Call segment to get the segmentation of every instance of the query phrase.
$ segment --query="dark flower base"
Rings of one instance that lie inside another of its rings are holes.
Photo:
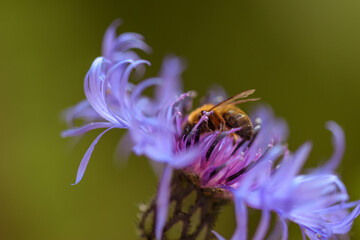
[[[198,178],[194,176],[186,175],[184,172],[176,171],[173,176],[171,188],[171,193],[168,218],[164,228],[162,239],[167,240],[183,239],[190,240],[203,240],[216,239],[211,231],[215,224],[216,219],[223,205],[227,204],[230,201],[224,196],[228,195],[220,189],[214,188],[203,188],[199,187]],[[155,239],[155,226],[156,210],[155,197],[147,203],[140,206],[139,222],[138,225],[141,239]]]

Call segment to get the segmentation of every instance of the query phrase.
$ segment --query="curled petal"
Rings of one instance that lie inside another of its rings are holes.
[[[321,168],[320,171],[328,172],[332,172],[333,171],[337,168],[341,161],[344,154],[345,148],[345,137],[344,133],[342,129],[337,123],[333,121],[330,121],[326,123],[327,130],[328,129],[329,129],[333,135],[332,140],[333,145],[334,149],[334,152],[331,158],[326,165]]]
[[[115,127],[113,127],[106,129],[106,130],[99,134],[90,146],[86,152],[82,160],[81,161],[77,174],[75,183],[71,185],[75,185],[78,184],[81,180],[83,176],[87,166],[90,158],[95,146],[103,135],[104,134],[108,131]]]
[[[114,20],[106,31],[104,35],[103,41],[102,44],[102,55],[108,58],[110,58],[111,55],[113,50],[113,43],[116,37],[116,30],[122,23],[123,22],[119,19],[115,19],[117,20]]]
[[[124,70],[120,79],[118,91],[119,91],[119,96],[127,96],[127,88],[131,72],[138,66],[144,64],[150,65],[150,62],[143,60],[139,60],[129,64]],[[131,119],[131,113],[133,109],[130,106],[129,99],[125,97],[124,97],[120,99],[119,98],[119,103],[120,107],[124,110],[123,114],[125,114],[127,119]]]
[[[334,232],[335,233],[339,234],[343,234],[347,233],[350,229],[354,219],[360,214],[360,204],[358,203],[351,213],[346,216],[343,220],[337,223],[331,225]]]
[[[95,122],[83,126],[81,127],[70,129],[63,131],[61,134],[62,137],[70,137],[80,135],[92,130],[100,128],[108,128],[113,126],[113,124],[108,122]]]
[[[104,75],[103,68],[106,62],[103,58],[99,57],[100,58],[95,59],[90,69],[85,78],[84,85],[84,91],[88,101],[92,106],[102,117],[110,122],[114,123],[118,123],[117,119],[111,111],[110,111],[104,96],[103,83],[105,77]]]
[[[116,30],[122,23],[121,19],[116,19],[108,28],[104,35],[102,46],[102,55],[107,58],[112,60],[119,61],[126,59],[132,59],[136,60],[139,59],[138,55],[134,52],[128,50],[133,49],[139,49],[145,52],[150,53],[151,49],[144,41],[144,39],[142,35],[135,33],[124,33],[116,37]]]

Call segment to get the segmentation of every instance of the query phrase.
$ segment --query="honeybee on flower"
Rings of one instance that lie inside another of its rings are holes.
[[[97,136],[86,152],[80,164],[76,178],[75,185],[81,181],[95,146],[106,132],[114,128],[127,129],[133,143],[132,151],[138,155],[145,155],[152,161],[162,165],[163,169],[156,198],[147,205],[143,206],[139,223],[140,237],[147,239],[168,239],[170,232],[175,224],[180,224],[182,229],[175,238],[182,239],[195,239],[203,234],[205,240],[216,236],[222,238],[219,234],[212,231],[221,206],[230,202],[234,202],[237,226],[232,239],[248,239],[247,228],[248,223],[247,208],[262,210],[262,216],[253,239],[264,239],[270,230],[271,211],[277,214],[280,230],[275,229],[283,239],[288,239],[287,221],[298,224],[303,234],[312,239],[326,239],[349,232],[353,221],[360,212],[359,201],[348,202],[349,198],[344,185],[334,172],[341,160],[345,145],[343,130],[334,122],[329,122],[326,127],[333,133],[335,153],[326,164],[306,174],[301,173],[302,167],[311,149],[311,145],[306,143],[293,153],[286,147],[287,125],[283,119],[275,117],[269,106],[260,106],[248,115],[233,104],[239,103],[239,95],[219,103],[220,91],[209,98],[207,104],[192,112],[190,111],[194,95],[192,91],[184,93],[181,87],[181,74],[184,69],[181,58],[169,57],[165,59],[159,76],[141,81],[137,84],[130,82],[130,75],[134,71],[141,75],[149,61],[141,59],[136,51],[150,52],[151,48],[145,42],[141,35],[134,33],[123,33],[117,37],[116,30],[120,23],[118,20],[111,24],[104,36],[102,51],[102,56],[95,59],[85,77],[84,84],[85,100],[66,111],[66,118],[70,128],[61,134],[65,137],[80,135],[94,129],[102,128],[106,129]],[[190,193],[196,195],[189,209],[183,209],[183,201]],[[155,85],[155,97],[151,98],[143,94],[143,90]],[[199,215],[199,224],[191,224],[197,210],[204,214]],[[83,119],[84,125],[77,127],[73,125],[74,119]],[[241,97],[251,95],[251,91],[242,93]],[[150,227],[144,225],[150,221]]]

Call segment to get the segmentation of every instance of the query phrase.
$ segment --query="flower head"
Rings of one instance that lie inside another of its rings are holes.
[[[192,104],[193,92],[182,93],[181,82],[181,74],[184,68],[181,60],[175,57],[166,58],[159,76],[147,79],[136,84],[129,81],[132,71],[142,74],[144,67],[151,64],[140,58],[136,51],[151,51],[142,36],[134,33],[126,33],[116,37],[116,29],[120,22],[115,21],[105,33],[101,57],[96,58],[85,77],[84,88],[86,99],[67,111],[67,121],[72,128],[61,133],[65,137],[79,135],[94,129],[106,128],[93,142],[82,159],[77,175],[75,185],[81,180],[95,146],[104,133],[114,128],[123,128],[128,130],[133,142],[133,152],[139,155],[145,155],[152,161],[162,164],[164,168],[159,185],[156,203],[157,207],[155,236],[160,239],[165,225],[169,204],[171,180],[175,169],[193,177],[195,185],[200,188],[209,188],[219,192],[219,197],[232,200],[235,204],[238,226],[232,239],[247,239],[247,207],[261,210],[263,214],[254,239],[264,239],[270,225],[270,212],[274,212],[278,215],[282,228],[283,239],[287,239],[287,221],[291,221],[299,225],[304,234],[313,239],[326,239],[335,234],[344,234],[349,231],[353,220],[360,212],[359,202],[347,202],[349,198],[344,185],[333,172],[340,162],[344,149],[344,137],[341,129],[334,121],[327,124],[334,136],[335,153],[327,164],[306,174],[300,172],[312,146],[308,142],[293,153],[289,151],[285,142],[287,137],[287,126],[284,120],[276,117],[268,106],[259,107],[250,116],[254,133],[250,140],[235,136],[242,127],[200,132],[201,124],[207,124],[212,111],[203,111],[199,121],[185,134],[184,127],[188,120],[189,110]],[[155,97],[151,98],[143,94],[144,90],[155,85]],[[216,104],[221,98],[220,94],[212,93],[207,103]],[[79,127],[74,127],[73,121],[79,118],[85,123]]]

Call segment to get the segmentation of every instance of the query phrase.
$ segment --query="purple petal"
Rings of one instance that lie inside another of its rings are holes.
[[[338,223],[334,226],[332,228],[335,233],[338,233],[343,234],[348,232],[354,219],[360,214],[360,205],[357,205],[349,215],[344,219],[342,221]]]
[[[280,217],[280,221],[282,229],[282,240],[288,240],[288,227],[286,221],[287,220],[285,220],[281,218]]]
[[[166,222],[167,215],[170,195],[170,187],[172,175],[172,169],[171,167],[167,165],[164,170],[159,184],[158,193],[156,203],[157,210],[156,211],[156,222],[155,235],[157,240],[161,240],[162,236],[163,229]]]
[[[163,84],[156,89],[156,92],[157,100],[161,103],[174,100],[176,96],[180,94],[182,92],[181,75],[184,69],[184,65],[182,60],[176,57],[171,57],[169,56],[164,60],[161,72],[161,77],[163,80]]]
[[[246,240],[247,238],[247,219],[248,217],[247,212],[247,208],[243,201],[241,199],[237,199],[235,202],[235,210],[237,226],[235,232],[232,237],[231,239],[234,240]]]
[[[359,201],[344,203],[340,204],[323,209],[321,210],[323,211],[317,211],[320,213],[328,213],[332,211],[337,211],[339,210],[352,208],[358,205],[360,205],[360,200],[357,200]]]
[[[258,178],[260,176],[264,176],[263,172],[267,167],[267,163],[271,163],[275,162],[277,158],[281,156],[284,150],[283,146],[279,145],[277,145],[272,148],[268,150],[268,152],[263,155],[262,158],[257,161],[258,162],[253,162],[249,164],[244,168],[242,169],[248,169],[245,171],[249,173],[246,176],[242,181],[241,187],[243,190],[250,188],[253,183],[254,179]],[[233,180],[227,182],[227,184],[233,184],[237,182],[242,175],[237,176],[239,177],[233,179]],[[235,173],[231,173],[230,175],[234,174]]]
[[[92,130],[100,128],[108,128],[113,126],[113,124],[108,122],[95,122],[83,126],[81,127],[65,130],[61,133],[61,136],[64,137],[68,137],[80,135],[89,131]]]
[[[299,225],[300,231],[301,231],[303,240],[306,240],[306,235],[304,229],[301,225]]]
[[[142,63],[147,61],[138,61],[134,62],[130,60],[125,60],[118,63],[114,65],[109,69],[109,62],[105,59],[100,57],[100,58],[95,59],[88,73],[85,78],[84,83],[84,89],[87,99],[91,105],[96,111],[100,115],[105,119],[115,124],[121,124],[126,126],[129,124],[123,119],[127,117],[127,112],[122,111],[119,115],[115,114],[111,109],[109,104],[107,101],[107,94],[106,92],[109,86],[109,82],[113,73],[121,67],[122,67],[123,76],[126,75],[120,79],[119,89],[119,94],[112,96],[117,98],[119,103],[119,107],[123,109],[129,109],[125,106],[127,103],[127,94],[126,94],[128,83],[128,72],[129,68],[133,68]],[[127,67],[123,67],[123,65],[128,65]],[[112,90],[117,92],[117,89]]]
[[[226,240],[226,239],[216,232],[217,231],[211,230],[212,233],[216,236],[218,240]]]
[[[110,58],[113,50],[113,43],[116,38],[116,30],[122,23],[123,22],[119,19],[115,19],[117,20],[114,20],[105,32],[102,44],[102,55],[106,57],[106,58]]]
[[[87,166],[90,158],[95,146],[103,135],[104,134],[108,131],[115,127],[112,127],[107,129],[98,135],[97,137],[90,146],[86,152],[82,160],[81,161],[77,174],[75,183],[71,185],[75,185],[78,184],[81,180],[83,176]]]
[[[260,222],[256,231],[256,233],[253,239],[254,240],[260,240],[264,239],[268,230],[270,221],[271,219],[271,215],[269,211],[268,210],[264,210],[263,212],[262,210],[262,214]]]
[[[277,219],[271,233],[270,233],[268,238],[266,239],[269,240],[278,240],[280,238],[281,234],[281,223],[279,219]]]
[[[95,59],[90,69],[85,78],[84,83],[84,91],[88,101],[92,106],[98,113],[100,115],[105,119],[109,121],[114,123],[118,123],[116,117],[109,111],[108,106],[104,100],[104,96],[101,96],[103,92],[101,88],[103,76],[102,68],[105,61],[103,58],[100,57]]]
[[[331,172],[333,171],[337,168],[341,161],[344,154],[345,148],[345,137],[344,133],[342,129],[337,123],[333,121],[330,121],[326,123],[326,125],[327,129],[331,131],[333,135],[332,140],[334,151],[333,155],[326,165],[319,170],[322,171],[327,172]]]
[[[139,103],[139,100],[142,93],[145,89],[154,85],[161,85],[161,79],[157,78],[151,78],[142,82],[135,87],[130,98],[130,109],[133,109],[133,115],[137,116],[141,121],[142,117],[141,112],[142,112],[142,108],[137,107],[136,104]],[[154,109],[155,112],[158,109]],[[161,106],[156,106],[159,107]]]
[[[181,154],[176,155],[170,163],[174,168],[183,168],[189,166],[194,160],[200,156],[201,152],[201,148],[199,147],[193,147],[189,149],[180,153]]]
[[[273,181],[279,183],[283,183],[281,184],[287,185],[291,180],[293,178],[298,174],[305,162],[310,152],[312,145],[312,144],[308,142],[309,143],[304,143],[294,154],[293,156],[288,159],[286,159],[284,163],[281,165],[279,170],[273,178]]]
[[[121,52],[125,53],[130,52],[127,50],[134,49],[140,49],[144,51],[145,52],[149,53],[151,52],[151,48],[143,41],[139,39],[135,39],[137,38],[141,38],[143,37],[139,34],[133,33],[127,33],[125,34],[131,35],[132,38],[124,41],[119,41],[120,39],[117,40],[115,44],[114,49],[115,50],[121,53]],[[122,37],[120,34],[119,38]]]
[[[120,80],[118,88],[119,94],[119,96],[127,96],[127,88],[129,80],[130,75],[133,70],[137,68],[136,67],[142,64],[145,64],[150,65],[150,62],[149,62],[145,60],[139,60],[129,64],[124,70]],[[132,112],[134,110],[129,106],[129,102],[128,98],[123,97],[122,99],[119,99],[119,104],[122,108]]]

